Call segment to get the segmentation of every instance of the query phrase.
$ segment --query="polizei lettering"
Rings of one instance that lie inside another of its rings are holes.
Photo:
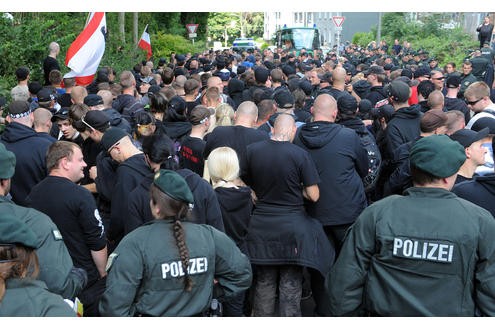
[[[453,258],[454,250],[454,245],[448,242],[428,241],[422,241],[403,238],[394,238],[393,245],[393,256],[412,259],[425,260],[439,262],[451,263]]]
[[[184,276],[185,272],[182,265],[182,263],[179,259],[178,261],[168,262],[170,263],[164,263],[161,265],[162,273],[162,279],[176,278]],[[202,273],[207,272],[208,268],[208,262],[206,257],[202,257],[198,258],[194,258],[189,260],[189,264],[187,270],[189,275],[201,274]]]

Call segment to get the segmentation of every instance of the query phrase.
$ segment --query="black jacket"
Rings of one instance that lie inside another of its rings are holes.
[[[495,174],[483,176],[476,176],[473,180],[464,182],[454,185],[452,190],[456,195],[469,201],[491,212],[491,213],[495,218],[495,202],[493,201],[495,198]]]
[[[373,107],[374,107],[378,101],[388,98],[387,97],[386,93],[385,95],[384,87],[382,86],[375,86],[371,87],[369,92],[366,96],[365,99],[371,100],[370,101]]]
[[[309,215],[318,219],[324,225],[339,225],[352,223],[367,205],[362,178],[368,174],[368,159],[366,150],[362,146],[359,137],[355,131],[337,124],[329,122],[318,121],[309,123],[300,128],[294,140],[295,144],[308,151],[316,164],[321,181],[319,185],[320,197],[316,203],[308,203],[306,207]]]
[[[175,171],[182,176],[186,181],[193,194],[194,200],[194,206],[192,212],[192,218],[188,221],[201,224],[208,224],[223,232],[224,227],[221,210],[216,195],[211,186],[205,180],[195,173],[188,169],[180,169]],[[153,172],[142,179],[141,183],[132,191],[132,195],[129,200],[128,210],[124,219],[124,228],[125,234],[127,234],[143,224],[154,219],[149,205],[150,199],[149,192],[154,176]]]
[[[47,174],[46,165],[46,155],[49,147],[53,142],[46,138],[37,134],[35,130],[22,124],[16,122],[12,122],[7,125],[1,137],[0,141],[5,145],[6,149],[14,153],[16,157],[16,161],[15,172],[12,178],[11,188],[10,192],[13,200],[16,204],[25,206],[24,200],[30,192],[33,186],[45,178]]]
[[[387,140],[387,158],[393,158],[394,151],[401,145],[417,138],[420,134],[420,121],[422,114],[417,107],[404,107],[395,111],[385,130],[385,136]]]

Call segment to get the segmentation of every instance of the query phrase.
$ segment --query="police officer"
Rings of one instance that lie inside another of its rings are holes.
[[[151,201],[150,206],[155,219],[134,230],[124,237],[114,252],[110,255],[107,267],[108,275],[106,290],[100,303],[100,313],[105,316],[193,316],[200,315],[207,310],[212,299],[214,278],[218,281],[218,285],[226,298],[246,289],[250,286],[252,277],[251,268],[248,258],[240,251],[232,240],[223,233],[207,225],[192,223],[185,221],[189,213],[189,204],[194,201],[192,193],[184,179],[178,173],[168,170],[160,170],[155,176],[150,188]]]
[[[54,316],[58,317],[75,316],[76,314],[60,295],[49,292],[45,283],[36,279],[39,269],[35,250],[40,246],[41,242],[32,230],[24,223],[12,215],[1,211],[0,216],[0,317],[13,316],[19,317],[38,316]]]
[[[454,316],[495,315],[495,244],[492,237],[495,233],[495,220],[488,211],[458,197],[450,191],[455,181],[458,170],[466,158],[463,146],[444,135],[432,135],[418,140],[411,149],[410,158],[413,186],[405,191],[403,196],[393,195],[377,202],[365,209],[348,232],[341,253],[334,266],[327,281],[330,297],[331,312],[335,315],[355,314],[359,308],[363,308],[366,314],[382,316]]]

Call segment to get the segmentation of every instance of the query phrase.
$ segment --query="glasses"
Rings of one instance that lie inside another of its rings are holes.
[[[435,80],[443,80],[446,78],[443,76],[442,77],[434,78],[431,79]]]
[[[466,101],[468,105],[474,106],[474,105],[483,99],[484,98],[480,98],[480,99],[473,101]]]
[[[82,123],[86,125],[86,126],[90,128],[90,130],[97,130],[93,127],[88,123],[84,120],[85,116],[84,114],[81,118]]]

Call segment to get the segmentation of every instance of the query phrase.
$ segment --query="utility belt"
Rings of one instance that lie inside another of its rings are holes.
[[[199,313],[190,316],[193,317],[219,317],[223,316],[223,308],[222,304],[217,300],[219,299],[212,299],[210,303],[210,305],[208,309]],[[151,315],[139,313],[140,312],[136,312],[133,317],[151,317]]]

